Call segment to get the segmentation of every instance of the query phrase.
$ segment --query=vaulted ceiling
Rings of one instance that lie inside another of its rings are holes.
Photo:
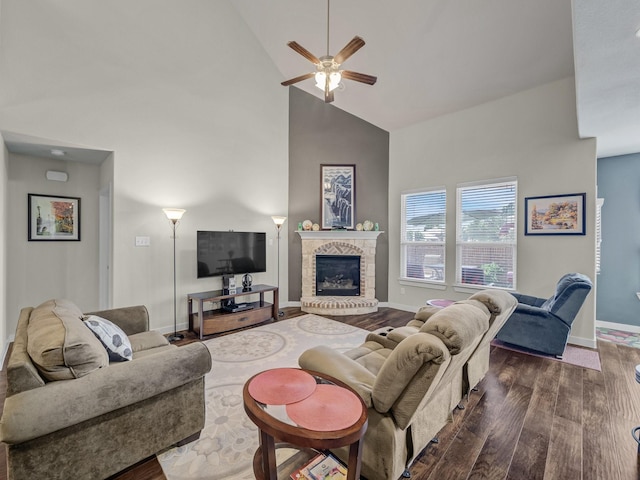
[[[370,86],[347,80],[336,91],[333,105],[384,129],[390,131],[474,106],[560,79],[575,76],[578,130],[582,138],[597,137],[598,157],[640,152],[640,33],[640,5],[637,0],[383,0],[331,0],[329,53],[334,55],[356,35],[363,37],[367,44],[345,62],[343,68],[377,76],[377,84]],[[288,41],[295,40],[318,57],[327,54],[327,0],[228,0],[244,20],[285,80],[315,70],[310,62],[286,46]],[[31,153],[41,155],[47,148],[28,138],[6,138],[9,149],[32,148]],[[323,94],[311,79],[295,84],[298,88],[322,98]]]
[[[575,75],[579,132],[582,137],[598,137],[598,155],[603,156],[640,152],[640,39],[634,35],[640,24],[640,8],[635,0],[573,0],[558,0],[492,0],[474,1],[452,0],[331,0],[329,31],[330,47],[327,53],[327,0],[277,0],[266,2],[250,0],[230,0],[282,74],[283,80],[314,71],[314,65],[286,46],[288,41],[295,40],[318,57],[329,53],[334,56],[355,34],[363,37],[367,44],[343,64],[344,68],[377,76],[377,84],[370,86],[346,80],[335,94],[335,106],[389,131],[474,106],[550,82]],[[321,98],[323,94],[310,79],[295,85]]]

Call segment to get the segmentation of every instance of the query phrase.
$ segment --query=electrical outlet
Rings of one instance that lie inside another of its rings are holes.
[[[400,289],[400,293],[401,295],[405,295],[406,293],[405,288],[403,287],[401,288]]]
[[[146,247],[150,246],[150,237],[148,236],[136,236],[135,239],[135,246],[138,247]]]

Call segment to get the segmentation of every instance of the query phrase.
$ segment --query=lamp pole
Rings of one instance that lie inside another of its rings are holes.
[[[176,230],[178,221],[180,220],[185,212],[185,209],[165,208],[163,211],[171,223],[173,235],[173,291],[174,323],[174,333],[168,337],[169,342],[174,342],[184,338],[184,335],[177,333],[177,295],[176,264]]]
[[[282,226],[286,220],[287,217],[283,216],[272,216],[272,220],[274,221],[277,231],[277,282],[278,292],[279,294],[280,282],[280,234]],[[284,316],[284,312],[282,310],[278,310],[278,316]]]

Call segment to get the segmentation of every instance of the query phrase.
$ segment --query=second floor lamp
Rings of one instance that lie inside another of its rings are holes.
[[[280,235],[281,229],[287,217],[283,216],[272,216],[272,220],[274,221],[277,231],[277,286],[279,292],[280,286]],[[283,310],[278,310],[278,316],[283,316],[284,314]]]
[[[179,221],[182,217],[186,210],[174,208],[164,208],[163,211],[171,223],[172,228],[173,248],[173,290],[174,322],[174,333],[168,337],[169,342],[173,342],[184,338],[184,335],[177,333],[177,312],[176,275],[176,228]]]

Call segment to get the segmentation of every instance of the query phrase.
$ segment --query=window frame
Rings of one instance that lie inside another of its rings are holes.
[[[456,185],[456,224],[455,247],[456,252],[455,267],[455,277],[454,288],[459,289],[468,289],[473,290],[491,288],[503,289],[509,291],[515,291],[517,287],[518,219],[518,184],[517,177],[507,177],[505,178],[493,179],[474,182],[463,183]],[[513,185],[513,198],[514,202],[513,215],[513,233],[509,241],[500,241],[470,242],[462,239],[463,231],[462,225],[463,215],[462,196],[463,192],[476,188],[487,188],[504,186]],[[506,244],[512,247],[511,261],[512,263],[512,277],[511,286],[488,285],[485,281],[484,275],[482,284],[472,283],[463,283],[462,248],[470,244],[483,248],[486,247],[495,247],[504,248]]]
[[[445,186],[434,186],[408,191],[401,192],[401,215],[400,220],[401,224],[400,233],[400,269],[399,282],[406,283],[431,286],[445,288],[446,283],[446,264],[447,230],[446,222],[447,214],[447,192]],[[442,239],[437,241],[411,241],[407,240],[407,234],[406,209],[408,196],[428,195],[431,194],[444,195],[442,231]],[[435,246],[441,248],[442,267],[439,271],[441,278],[421,278],[411,277],[407,275],[407,259],[409,255],[408,250],[409,246]]]

